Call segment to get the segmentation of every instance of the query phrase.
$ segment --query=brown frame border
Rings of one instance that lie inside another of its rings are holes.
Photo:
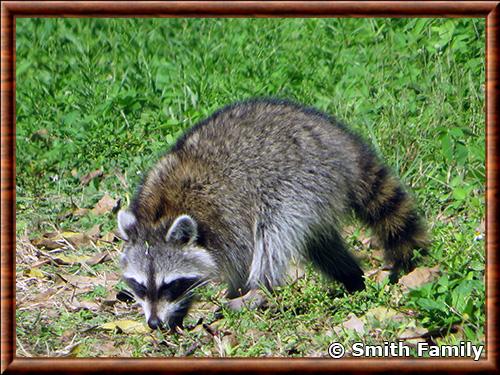
[[[498,230],[495,218],[498,213],[498,183],[499,159],[497,114],[499,107],[499,22],[500,14],[498,1],[422,1],[414,2],[392,1],[342,1],[338,2],[330,1],[174,1],[170,2],[148,1],[95,1],[90,2],[76,1],[6,1],[1,4],[1,284],[1,372],[16,373],[34,372],[41,373],[64,372],[78,373],[102,371],[134,372],[206,372],[240,371],[279,372],[374,371],[399,372],[403,370],[463,372],[468,371],[497,372],[499,360],[497,344],[498,283],[499,279],[498,240]],[[216,358],[172,359],[142,359],[120,358],[86,359],[26,358],[15,357],[15,132],[15,18],[20,17],[53,17],[275,17],[486,17],[486,164],[487,184],[486,190],[487,202],[486,220],[487,270],[486,274],[487,296],[487,359],[476,362],[459,359],[402,359],[347,359],[343,360],[303,358],[221,359]]]

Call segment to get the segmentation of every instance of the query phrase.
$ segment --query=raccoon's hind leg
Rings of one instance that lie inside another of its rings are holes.
[[[387,167],[383,165],[374,158],[367,157],[365,161],[364,180],[365,190],[359,193],[353,200],[353,208],[360,219],[371,227],[375,235],[384,248],[386,261],[392,264],[391,281],[396,281],[401,270],[407,272],[415,268],[412,260],[414,249],[420,249],[425,250],[428,244],[427,234],[424,223],[417,212],[412,199],[404,190],[399,180],[391,174]]]
[[[364,289],[365,287],[363,276],[363,272],[356,260],[347,250],[341,237],[335,228],[329,228],[326,231],[323,227],[321,230],[314,230],[305,242],[305,255],[313,264],[318,269],[329,278],[336,280],[342,283],[349,293]]]

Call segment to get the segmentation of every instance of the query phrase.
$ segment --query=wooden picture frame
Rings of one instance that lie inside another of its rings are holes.
[[[52,373],[56,372],[77,373],[101,371],[113,371],[121,373],[150,372],[251,372],[303,372],[364,371],[443,371],[454,372],[498,370],[497,332],[499,263],[497,218],[498,212],[498,191],[499,151],[498,147],[499,71],[499,1],[466,1],[462,2],[432,1],[404,2],[400,1],[367,2],[347,1],[177,1],[168,2],[150,1],[127,2],[123,1],[4,1],[1,6],[1,233],[1,371],[8,373]],[[84,359],[54,358],[23,358],[15,356],[15,136],[15,20],[20,17],[424,17],[481,17],[486,19],[486,175],[487,179],[486,196],[487,201],[486,222],[487,267],[486,276],[487,310],[487,357],[479,361],[450,359],[379,359],[281,358],[229,359],[217,358],[167,358],[144,359],[120,358]]]

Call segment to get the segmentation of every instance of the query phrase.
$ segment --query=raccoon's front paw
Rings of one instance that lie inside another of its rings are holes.
[[[267,299],[263,292],[259,290],[251,290],[246,294],[238,298],[231,299],[227,302],[227,306],[234,311],[238,311],[244,308],[253,309],[264,307],[267,305]]]
[[[404,262],[400,261],[401,262],[394,262],[391,264],[386,264],[383,269],[390,271],[389,278],[390,283],[396,284],[403,275],[409,273],[415,269],[415,262],[411,261],[412,260],[408,260]]]

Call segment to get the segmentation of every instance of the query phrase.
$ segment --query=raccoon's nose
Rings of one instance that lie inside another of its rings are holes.
[[[148,326],[152,329],[154,330],[159,328],[162,324],[161,320],[159,318],[155,317],[150,317],[148,321]]]

